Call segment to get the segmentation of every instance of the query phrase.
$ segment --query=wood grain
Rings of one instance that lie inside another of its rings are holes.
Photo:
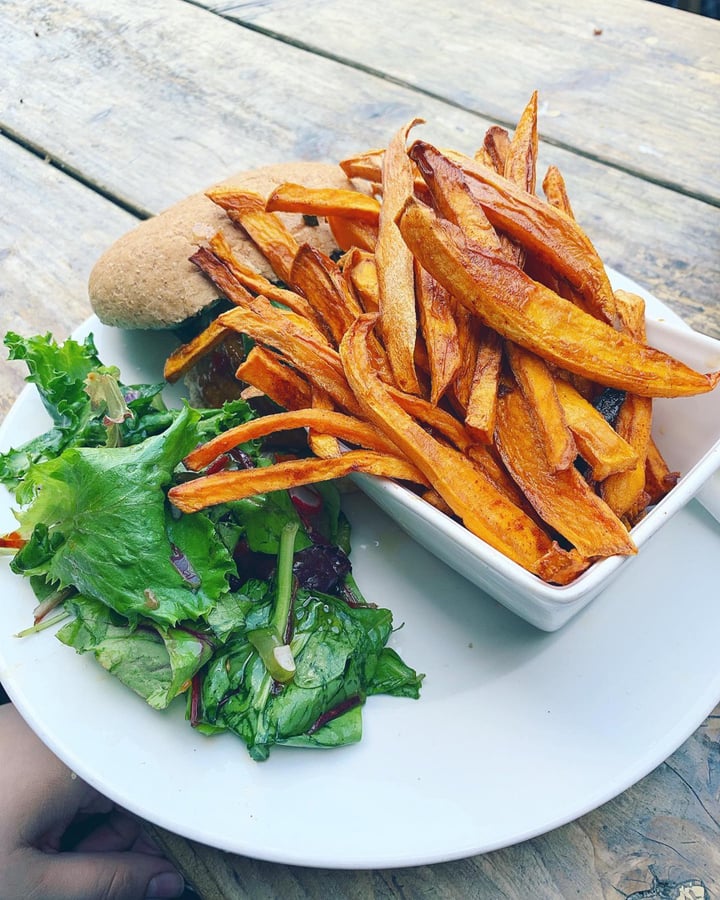
[[[3,90],[4,127],[130,208],[150,214],[234,171],[268,162],[300,158],[334,161],[351,152],[386,143],[397,128],[417,114],[428,120],[421,136],[436,143],[471,152],[479,143],[489,120],[372,75],[289,46],[176,0],[99,5],[89,17],[81,0],[6,0],[2,11],[11,65]],[[566,174],[575,213],[608,264],[647,286],[697,328],[719,335],[714,319],[720,261],[720,208],[631,176],[618,169],[544,143],[539,165],[557,164]],[[706,159],[707,140],[688,146],[671,121],[666,125],[680,151],[704,177],[716,169]],[[450,67],[455,48],[448,46],[433,53]],[[576,143],[584,142],[588,130],[578,127]],[[310,4],[308,14],[316,14],[319,4]],[[541,126],[553,117],[542,113]]]
[[[88,274],[99,253],[137,220],[133,217],[29,152],[6,140],[0,140],[0,181],[3,185],[2,212],[0,216],[0,300],[2,336],[10,329],[26,336],[49,331],[61,341],[91,314],[86,288]],[[3,346],[0,363],[0,418],[4,417],[24,383],[25,367],[20,363],[9,363]]]
[[[701,28],[692,15],[641,0],[595,0],[579,5],[532,0],[518,4],[471,3],[447,5],[425,0],[408,3],[365,0],[361,12],[353,0],[318,0],[301,4],[288,0],[222,2],[203,4],[223,15],[371,71],[501,122],[515,122],[534,87],[540,91],[542,134],[546,139],[648,178],[715,201],[720,200],[720,170],[714,163],[714,149],[720,137],[720,21],[704,20]]]
[[[718,25],[638,0],[605,0],[579,6],[522,0],[510,5],[455,4],[450,22],[443,4],[368,1],[360,7],[345,0],[271,1],[215,4],[218,11],[241,19],[249,28],[180,0],[105,3],[76,0],[3,0],[0,17],[6,63],[0,88],[2,209],[0,213],[0,305],[3,328],[28,334],[49,330],[62,339],[88,315],[85,280],[99,252],[137,220],[240,168],[295,158],[330,160],[383,142],[415,114],[428,119],[425,138],[472,151],[490,120],[512,122],[535,86],[541,91],[542,165],[558,164],[566,176],[575,212],[608,264],[645,284],[698,328],[720,337],[718,166]],[[576,821],[522,844],[469,859],[401,870],[341,871],[282,866],[225,854],[149,826],[205,898],[321,898],[449,900],[453,898],[632,900],[680,900],[680,885],[700,884],[692,900],[720,895],[720,708],[661,766],[619,797]],[[23,384],[19,366],[5,361],[0,362],[0,416],[4,415]],[[252,28],[283,33],[282,41]]]

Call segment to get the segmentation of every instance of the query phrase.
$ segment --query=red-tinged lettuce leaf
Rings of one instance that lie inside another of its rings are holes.
[[[62,588],[73,584],[83,595],[97,598],[134,623],[140,615],[170,626],[183,619],[195,619],[207,613],[218,597],[227,590],[227,578],[233,570],[232,559],[205,514],[196,514],[173,522],[167,514],[165,490],[179,461],[196,445],[198,413],[186,407],[168,430],[137,445],[115,448],[72,448],[59,457],[32,467],[18,494],[19,501],[30,505],[17,514],[21,531],[31,542],[13,560],[13,570],[28,575],[42,575]],[[36,539],[43,542],[45,553],[36,551]],[[181,565],[171,561],[180,553]]]

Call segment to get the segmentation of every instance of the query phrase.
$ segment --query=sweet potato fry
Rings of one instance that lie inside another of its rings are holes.
[[[310,382],[328,393],[341,409],[357,414],[359,410],[359,405],[348,385],[337,351],[330,346],[322,335],[316,334],[306,324],[302,325],[288,314],[274,307],[262,298],[257,298],[250,308],[236,308],[220,316],[218,321],[220,325],[248,335],[261,343],[272,347],[281,352]]]
[[[569,198],[565,182],[560,170],[555,166],[550,166],[547,171],[542,184],[543,190],[549,204],[572,218],[575,218]]]
[[[497,406],[497,396],[502,360],[502,342],[498,334],[491,329],[482,327],[477,339],[475,367],[465,415],[466,427],[473,437],[485,444],[491,444],[493,440]]]
[[[359,191],[337,188],[310,188],[294,183],[287,182],[278,186],[268,197],[265,207],[268,212],[290,212],[318,216],[334,216],[377,225],[380,211],[380,202],[375,198]]]
[[[348,251],[355,247],[374,253],[378,238],[378,227],[365,222],[355,221],[337,216],[328,216],[328,224],[332,234],[339,248],[344,251]]]
[[[648,496],[648,504],[654,504],[660,501],[677,483],[681,474],[677,471],[671,471],[657,446],[651,436],[647,451],[645,475],[645,491]]]
[[[208,245],[213,254],[224,264],[239,283],[249,291],[256,295],[262,295],[268,299],[282,304],[296,312],[310,317],[310,309],[306,301],[296,293],[278,286],[274,284],[262,275],[239,261],[222,233],[218,232],[209,240]]]
[[[547,463],[552,472],[567,468],[572,465],[577,455],[577,449],[574,438],[566,420],[564,409],[559,400],[554,378],[547,365],[541,358],[512,342],[507,342],[506,350],[512,371],[528,405],[539,442],[543,449]]]
[[[379,182],[382,177],[382,171],[383,157],[385,152],[385,148],[379,148],[349,157],[341,161],[339,164],[346,176],[350,179],[356,178],[373,182]]]
[[[377,265],[379,296],[379,329],[396,382],[400,388],[412,393],[420,393],[420,386],[415,369],[414,355],[417,332],[413,257],[396,226],[395,217],[405,200],[413,191],[414,172],[406,150],[407,137],[411,128],[423,120],[415,119],[399,130],[392,139],[383,157],[383,202],[379,225],[378,241],[375,251]]]
[[[426,480],[420,471],[408,462],[398,457],[372,451],[356,450],[344,454],[338,458],[320,460],[312,458],[288,461],[265,467],[232,471],[223,471],[180,484],[170,489],[168,496],[172,504],[184,513],[192,513],[218,504],[235,501],[259,494],[340,478],[356,472],[425,484]]]
[[[319,458],[327,459],[341,456],[344,450],[336,436],[311,427],[307,431],[307,442],[312,453]],[[316,387],[312,387],[312,407],[313,411],[327,412],[334,412],[336,408],[330,394]]]
[[[198,361],[222,343],[228,335],[230,329],[217,319],[193,339],[174,350],[166,361],[164,368],[164,377],[170,383],[174,383],[193,368]]]
[[[310,386],[306,380],[292,368],[283,362],[277,354],[256,343],[236,372],[236,378],[253,386],[266,395],[279,406],[289,410],[305,408],[311,405],[312,395]]]
[[[462,451],[467,451],[473,443],[473,439],[459,420],[439,406],[435,405],[422,397],[402,391],[396,387],[384,382],[384,388],[387,392],[389,397],[407,414],[430,429],[434,433],[441,436]],[[372,335],[368,335],[368,352],[371,352]],[[373,369],[380,377],[381,374],[373,360]]]
[[[502,252],[501,242],[495,229],[488,219],[481,204],[472,193],[467,179],[460,168],[443,155],[438,153],[433,153],[429,145],[416,141],[409,150],[409,156],[416,164],[432,195],[434,204],[442,216],[460,228],[469,240],[475,241],[488,250],[498,254]]]
[[[235,305],[247,305],[254,299],[244,284],[242,275],[236,271],[231,261],[227,262],[221,258],[210,248],[201,246],[189,259],[216,285],[221,295]],[[305,298],[292,291],[275,288],[262,296],[281,302],[294,312],[314,322],[317,327],[321,327],[321,322]],[[272,288],[271,282],[266,283]]]
[[[304,295],[316,318],[324,323],[336,348],[348,326],[362,311],[355,298],[347,288],[337,264],[306,242],[299,249],[292,266],[289,279],[291,284]]]
[[[243,229],[266,258],[279,279],[287,283],[293,259],[298,249],[298,243],[277,215],[267,212],[265,208],[265,200],[259,195],[252,192],[219,188],[207,191],[207,196],[224,210],[232,222]]]
[[[341,355],[350,385],[356,393],[368,419],[388,435],[410,461],[422,471],[432,486],[469,530],[529,570],[536,572],[540,558],[550,554],[561,558],[565,555],[535,523],[496,488],[467,456],[436,440],[399,407],[372,369],[370,355],[367,350],[367,340],[375,321],[375,316],[363,315],[350,327],[341,345]]]
[[[432,211],[410,197],[397,219],[404,239],[421,264],[452,294],[467,306],[483,321],[504,336],[533,351],[549,362],[602,384],[648,396],[686,396],[710,391],[720,379],[720,373],[701,374],[659,350],[646,346],[592,317],[530,278],[516,266],[484,251],[476,244],[468,245],[461,231],[450,223],[438,219]]]
[[[497,443],[503,462],[543,520],[566,538],[587,560],[616,555],[631,555],[638,552],[625,526],[593,491],[574,466],[554,471],[547,465],[542,446],[536,433],[530,409],[519,389],[509,389],[501,393],[498,406]]]
[[[646,462],[652,424],[652,399],[634,394],[627,394],[614,425],[616,432],[633,447],[637,458],[633,466],[622,472],[610,476],[601,483],[601,495],[618,516],[623,517],[632,522],[637,518],[648,503],[649,496],[645,491]],[[644,343],[646,339],[645,322],[645,302],[639,295],[623,291],[616,291],[615,295],[620,319],[624,331],[638,341]]]
[[[568,382],[558,379],[555,384],[556,391],[564,412],[567,423],[574,436],[579,454],[591,469],[592,478],[599,483],[610,475],[627,470],[636,464],[638,458],[634,449],[624,440],[598,411]]]
[[[364,312],[377,312],[379,305],[377,271],[374,255],[354,246],[350,251],[343,266],[343,274],[347,282],[351,287]]]
[[[28,541],[20,535],[19,531],[16,530],[0,536],[0,548],[6,548],[16,550],[22,549]]]
[[[350,444],[392,455],[400,455],[396,446],[379,430],[365,421],[332,410],[317,408],[306,408],[258,417],[224,432],[192,451],[184,460],[186,467],[193,471],[200,471],[211,463],[220,455],[237,446],[278,432],[302,428],[312,428],[320,433],[332,435]]]
[[[510,141],[509,133],[506,129],[500,126],[491,126],[486,132],[481,153],[476,154],[476,159],[481,162],[488,160],[487,164],[493,168],[500,174],[504,173]]]
[[[489,441],[494,421],[497,386],[502,354],[502,342],[493,339],[479,327],[473,316],[463,309],[457,310],[455,314],[461,358],[456,385],[456,396],[460,406],[465,412],[465,418],[480,440]],[[416,143],[410,152],[428,186],[436,206],[447,220],[460,227],[468,239],[475,241],[492,253],[503,255],[506,251],[506,245],[490,223],[481,206],[471,193],[461,171],[441,154],[430,158],[424,151],[424,145]]]
[[[513,136],[507,149],[503,173],[506,178],[530,192],[534,194],[536,182],[536,166],[538,151],[537,116],[537,91],[534,91],[516,126]]]
[[[583,295],[598,317],[614,326],[618,325],[614,296],[604,266],[588,237],[571,218],[489,168],[478,163],[468,157],[459,167],[466,178],[471,191],[483,207],[491,223],[508,234],[550,267],[564,277]],[[441,152],[427,144],[423,144],[423,152],[428,159]],[[414,144],[411,152],[418,154]]]
[[[432,404],[437,404],[453,380],[460,366],[460,349],[456,322],[452,311],[453,305],[446,291],[421,267],[417,265],[415,274],[418,320],[426,345],[431,388],[430,399]]]
[[[637,460],[632,467],[622,472],[608,476],[600,485],[601,496],[611,509],[621,518],[625,517],[632,522],[648,502],[648,497],[645,493],[645,464],[651,431],[652,413],[652,399],[634,394],[627,394],[615,424],[616,431],[635,451]]]

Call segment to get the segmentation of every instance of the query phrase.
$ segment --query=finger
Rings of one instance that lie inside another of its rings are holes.
[[[113,805],[71,772],[30,730],[12,705],[2,705],[0,709],[0,731],[3,737],[3,767],[0,776],[3,799],[3,815],[0,819],[0,836],[4,830],[4,825],[20,832],[21,841],[34,845],[48,831],[61,834],[79,811],[92,813],[107,812]],[[34,772],[33,779],[27,779],[26,772]]]
[[[172,898],[181,897],[184,891],[184,880],[168,861],[160,857],[131,852],[117,853],[79,853],[43,854],[33,851],[30,866],[37,866],[39,871],[35,873],[27,873],[38,886],[37,896],[51,896],[56,900],[95,900],[99,897],[109,900],[137,900],[141,898]]]
[[[116,809],[108,816],[104,817],[95,823],[95,827],[84,830],[73,844],[65,844],[65,848],[80,852],[111,852],[132,850],[136,852],[158,856],[164,856],[162,849],[145,833],[139,820],[122,809]]]

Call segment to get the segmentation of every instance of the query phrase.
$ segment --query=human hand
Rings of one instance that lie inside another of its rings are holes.
[[[0,794],[2,809],[0,820],[0,896],[6,900],[18,900],[52,898],[56,900],[139,900],[147,897],[166,898],[182,896],[184,888],[183,879],[170,863],[144,837],[139,823],[72,773],[31,731],[11,704],[0,705]]]

